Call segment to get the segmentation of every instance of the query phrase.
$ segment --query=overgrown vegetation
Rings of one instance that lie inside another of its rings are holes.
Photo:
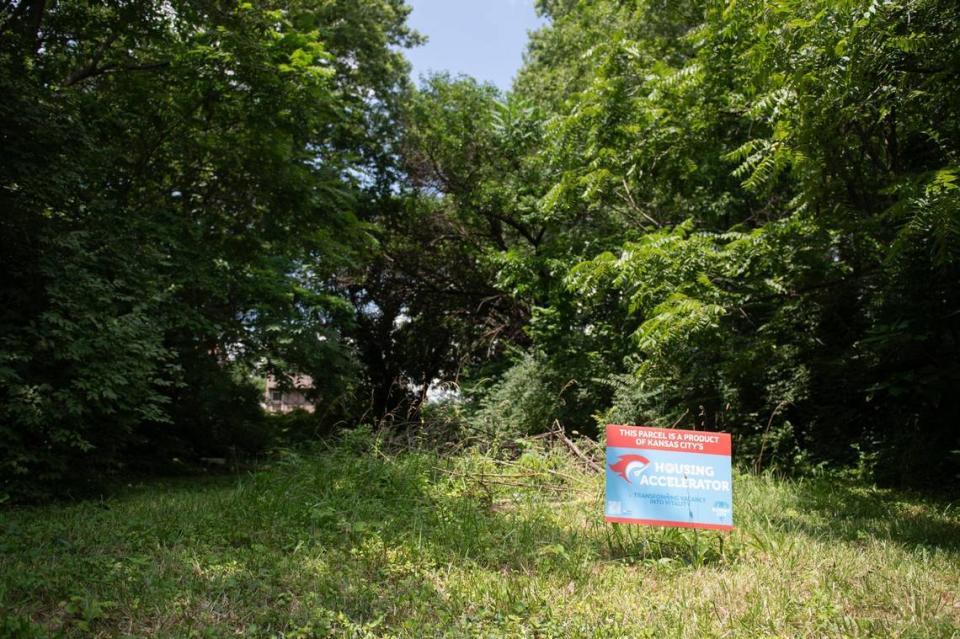
[[[612,525],[602,523],[602,479],[562,447],[554,448],[543,440],[519,442],[519,456],[509,464],[475,452],[393,452],[387,442],[364,429],[314,453],[290,453],[270,466],[234,478],[131,486],[102,501],[18,509],[0,523],[0,637],[417,637],[438,636],[671,637],[758,636],[951,637],[960,632],[960,516],[950,504],[875,488],[851,477],[834,474],[797,481],[747,474],[736,475],[735,532],[726,534]]]
[[[423,39],[407,27],[404,0],[0,0],[0,608],[0,637],[411,637],[432,636],[603,637],[960,637],[960,517],[950,500],[960,479],[960,4],[946,0],[537,1],[547,25],[531,35],[525,63],[510,91],[439,73],[412,85],[402,51]],[[602,523],[602,479],[545,438],[575,436],[591,452],[606,421],[732,431],[737,468],[732,535]],[[267,417],[261,407],[267,375],[287,384],[292,373],[312,376],[316,412]]]
[[[288,441],[368,421],[414,430],[435,416],[488,434],[491,442],[560,425],[591,435],[607,420],[731,430],[743,462],[803,473],[823,465],[861,468],[885,484],[944,487],[960,475],[960,113],[960,9],[948,0],[829,1],[538,2],[548,24],[531,36],[525,65],[507,94],[468,78],[436,75],[412,87],[402,49],[422,40],[406,26],[403,1],[103,2],[13,0],[0,3],[0,207],[0,494],[23,502],[79,492],[130,470],[164,472],[208,458],[241,457],[279,444],[260,411],[255,378],[299,372],[313,375],[318,414]],[[461,404],[449,412],[424,408],[437,385],[456,390]]]
[[[484,422],[523,430],[558,421],[586,433],[608,420],[727,429],[734,433],[740,458],[785,469],[808,469],[821,463],[869,468],[881,482],[940,486],[960,473],[957,385],[960,380],[960,195],[957,182],[960,145],[960,14],[955,3],[938,1],[804,2],[540,2],[551,24],[531,36],[528,58],[510,94],[501,97],[465,78],[434,77],[423,86],[409,107],[406,160],[411,184],[453,234],[435,241],[480,246],[474,271],[510,301],[511,312],[486,307],[483,288],[469,302],[484,319],[481,365],[466,365],[463,376]],[[452,342],[469,363],[476,330]],[[445,270],[420,285],[442,289]],[[489,357],[503,351],[516,368],[503,374],[504,356]]]
[[[388,160],[391,128],[408,68],[398,48],[419,41],[403,24],[408,9],[398,0],[331,2],[14,1],[0,3],[0,210],[0,491],[24,497],[61,493],[116,470],[170,466],[171,460],[224,455],[231,449],[257,451],[262,417],[250,373],[317,372],[317,399],[327,406],[349,406],[359,369],[341,333],[353,310],[329,283],[375,245],[359,216],[364,206],[392,181]]]

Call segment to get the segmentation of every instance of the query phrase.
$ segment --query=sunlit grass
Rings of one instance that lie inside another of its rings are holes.
[[[231,479],[134,486],[107,501],[7,510],[0,526],[0,597],[7,636],[117,636],[204,637],[447,636],[666,637],[952,637],[960,634],[960,514],[948,504],[877,489],[838,478],[792,481],[743,474],[735,476],[735,532],[727,534],[634,527],[602,523],[602,480],[584,470],[562,450],[531,447],[514,463],[499,463],[478,454],[386,453],[353,444],[307,455],[293,455],[258,472]]]

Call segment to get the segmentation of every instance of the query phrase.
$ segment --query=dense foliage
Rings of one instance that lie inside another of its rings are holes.
[[[230,447],[255,447],[259,440],[259,395],[249,380],[252,369],[323,371],[318,392],[327,404],[348,396],[357,366],[337,322],[352,313],[348,303],[334,293],[331,278],[373,245],[357,213],[391,182],[388,137],[394,111],[406,85],[407,65],[397,48],[418,40],[403,24],[408,9],[396,0],[257,2],[51,2],[23,0],[0,5],[0,135],[3,157],[0,166],[0,266],[0,474],[4,491],[113,467],[223,453]]]
[[[385,420],[408,428],[439,416],[492,439],[561,425],[588,433],[607,420],[730,429],[740,460],[788,469],[823,463],[855,464],[883,481],[937,483],[960,472],[960,11],[947,0],[803,0],[538,2],[548,25],[531,35],[526,61],[508,94],[465,77],[433,76],[412,91],[401,49],[420,41],[403,23],[408,10],[400,0],[244,2],[93,2],[0,1],[0,208],[0,466],[4,491],[24,491],[82,473],[260,448],[268,443],[253,375],[312,372],[325,421]],[[438,385],[460,390],[448,411],[424,408]]]
[[[442,181],[418,186],[443,192],[444,214],[466,225],[479,218],[506,225],[506,241],[491,237],[479,261],[493,272],[489,281],[516,303],[527,352],[493,387],[482,390],[478,419],[501,428],[536,429],[558,418],[566,427],[589,431],[592,421],[675,423],[733,430],[741,458],[788,467],[828,461],[857,464],[884,480],[927,482],[955,476],[960,468],[958,432],[960,372],[960,196],[957,183],[960,140],[960,14],[954,2],[922,1],[808,2],[541,3],[551,24],[533,35],[527,61],[510,95],[500,100],[465,80],[434,79],[419,95],[441,113],[458,114],[485,98],[485,117],[468,117],[468,135],[435,114],[414,118],[415,169],[422,155]]]

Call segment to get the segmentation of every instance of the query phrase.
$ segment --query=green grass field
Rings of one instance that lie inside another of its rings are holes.
[[[954,505],[877,489],[837,477],[795,481],[739,473],[735,478],[735,532],[724,534],[603,524],[601,478],[583,469],[563,450],[532,445],[514,462],[496,462],[479,454],[387,453],[349,443],[308,455],[293,455],[240,477],[134,485],[107,500],[0,510],[0,637],[416,637],[449,636],[527,637],[960,637],[960,513]]]

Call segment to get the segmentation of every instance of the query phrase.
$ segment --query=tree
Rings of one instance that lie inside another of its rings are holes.
[[[958,9],[937,0],[832,3],[807,0],[773,6],[768,3],[542,2],[538,6],[551,23],[533,34],[524,67],[511,93],[502,97],[462,79],[434,78],[414,97],[405,157],[412,180],[438,204],[432,208],[472,238],[488,284],[523,310],[509,343],[526,353],[481,399],[482,406],[510,406],[490,421],[548,425],[555,417],[584,432],[594,417],[731,428],[743,454],[784,468],[821,461],[859,463],[891,481],[923,482],[958,472],[955,387],[960,373],[958,259]],[[476,366],[472,377],[485,376],[490,366]]]
[[[248,2],[230,6],[215,2],[24,2],[7,4],[1,15],[0,83],[6,95],[0,115],[4,153],[1,176],[3,269],[0,361],[3,475],[15,484],[64,476],[96,463],[103,467],[123,462],[132,444],[145,441],[155,457],[165,438],[197,453],[231,443],[240,421],[258,419],[256,402],[241,403],[247,370],[265,361],[271,370],[290,368],[323,371],[324,392],[332,400],[344,392],[353,373],[350,349],[339,336],[350,307],[333,292],[333,274],[362,260],[373,239],[354,214],[364,190],[375,194],[391,183],[391,153],[386,135],[405,87],[407,66],[398,48],[419,41],[403,24],[408,10],[400,1],[302,2]],[[242,416],[230,408],[247,404]]]
[[[748,2],[723,7],[690,5],[663,12],[647,4],[622,19],[622,31],[590,50],[596,72],[558,118],[552,157],[564,171],[545,203],[553,207],[615,209],[627,228],[644,229],[639,237],[571,272],[571,284],[579,295],[607,298],[616,292],[630,300],[627,313],[640,321],[630,379],[622,380],[619,405],[634,420],[689,414],[705,425],[728,424],[741,438],[741,451],[781,433],[786,452],[851,463],[861,453],[891,480],[924,482],[956,471],[956,403],[948,390],[957,380],[957,246],[954,241],[958,207],[955,193],[957,10],[947,3],[795,3],[776,7]],[[604,11],[594,6],[565,13],[560,27]]]

